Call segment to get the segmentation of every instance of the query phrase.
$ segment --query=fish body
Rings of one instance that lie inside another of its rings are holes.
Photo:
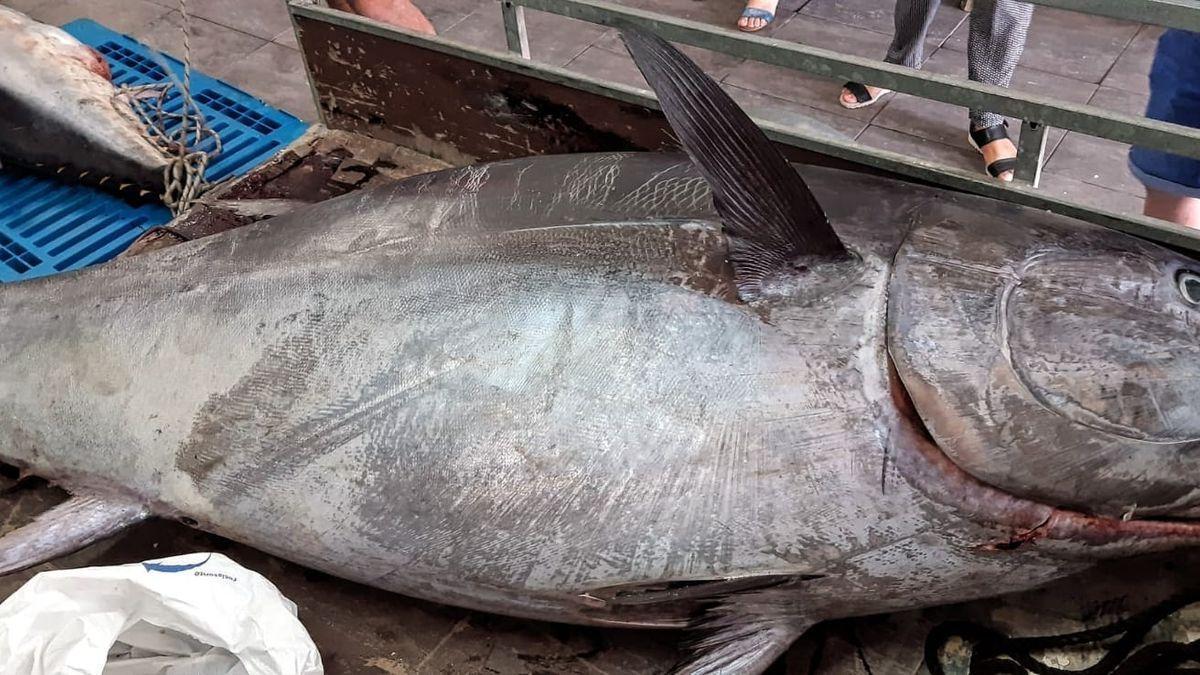
[[[1176,283],[1196,262],[1126,235],[1029,209],[870,176],[808,167],[781,179],[779,203],[761,209],[763,191],[737,193],[776,168],[758,166],[727,181],[728,163],[765,155],[735,148],[719,155],[611,154],[530,158],[450,170],[351,195],[210,238],[67,275],[11,285],[0,297],[0,458],[81,492],[111,499],[114,515],[89,507],[103,527],[79,528],[79,541],[109,533],[142,512],[171,517],[337,576],[437,602],[541,620],[651,628],[703,625],[713,631],[689,671],[759,671],[807,627],[821,620],[952,602],[1029,588],[1106,558],[1197,544],[1200,527],[1191,521],[1195,409],[1180,403],[1195,381],[1197,307]],[[702,88],[659,93],[689,152],[695,136],[671,115],[716,95]],[[1114,434],[1153,436],[1117,459],[1087,453],[1115,445]],[[1044,325],[1076,326],[1069,349],[1047,351]],[[1037,438],[1039,428],[1052,430],[1057,447],[975,443],[987,431],[1011,444]],[[1146,511],[1123,512],[1108,487],[1123,477],[1126,496]],[[1013,457],[1042,461],[1035,480],[1017,480]],[[798,244],[785,228],[804,210],[810,237]],[[1086,387],[1098,368],[1122,404]],[[0,571],[30,562],[0,550]]]
[[[57,27],[42,24],[13,9],[0,6],[0,162],[19,165],[66,180],[86,183],[135,198],[145,191],[157,196],[164,191],[167,156],[146,138],[129,100],[120,96],[113,85],[105,58]]]

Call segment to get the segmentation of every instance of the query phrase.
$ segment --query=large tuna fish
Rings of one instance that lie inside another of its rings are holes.
[[[502,162],[427,175],[220,235],[78,273],[0,288],[0,458],[69,487],[78,497],[0,543],[0,570],[15,570],[83,545],[149,515],[174,518],[334,575],[429,600],[532,619],[639,627],[702,626],[709,631],[687,672],[756,672],[816,621],[1014,592],[1081,569],[1097,560],[1200,543],[1200,352],[1198,262],[1140,239],[1043,212],[873,177],[811,167],[795,171],[713,82],[662,40],[633,32],[628,43],[692,158],[647,153],[562,156]]]
[[[40,23],[15,10],[0,6],[0,164],[13,163],[68,180],[97,185],[130,197],[151,198],[164,192],[167,156],[146,139],[129,100],[121,100],[112,82],[104,57],[58,28]]]

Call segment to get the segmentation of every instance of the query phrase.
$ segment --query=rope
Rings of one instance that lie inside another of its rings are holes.
[[[202,194],[212,186],[204,178],[210,159],[222,151],[220,136],[206,124],[205,116],[191,95],[191,78],[192,62],[189,17],[185,0],[179,0],[184,52],[183,79],[178,88],[183,101],[179,112],[169,112],[164,108],[174,84],[170,83],[136,86],[123,85],[117,92],[117,101],[132,108],[143,128],[143,136],[171,158],[164,170],[165,188],[162,201],[177,216],[188,210]],[[207,151],[201,149],[207,140],[212,140],[212,149]]]
[[[194,115],[184,115],[180,127],[180,136],[182,140],[178,145],[178,157],[168,168],[166,190],[163,201],[178,215],[188,208],[206,186],[204,175],[208,161],[208,154],[197,150],[204,139],[203,133],[206,128],[203,115],[191,96],[191,77],[192,61],[189,18],[186,0],[179,0],[179,9],[181,16],[181,28],[184,47],[184,67],[182,93],[185,111],[194,112],[196,133],[194,142],[189,143],[188,126]],[[219,138],[213,133],[217,140],[219,148]]]
[[[938,625],[928,634],[924,649],[924,658],[931,675],[946,675],[939,653],[951,637],[957,636],[972,644],[968,674],[973,675],[1137,675],[1143,673],[1170,674],[1200,673],[1200,670],[1182,668],[1183,663],[1192,662],[1200,663],[1200,640],[1188,643],[1168,642],[1153,643],[1134,651],[1154,626],[1185,607],[1200,602],[1200,592],[1193,591],[1170,598],[1141,612],[1098,628],[1054,636],[1015,638],[978,624],[962,621],[951,621]],[[1031,653],[1048,649],[1099,643],[1119,636],[1100,661],[1085,670],[1067,670],[1051,667],[1035,659]]]

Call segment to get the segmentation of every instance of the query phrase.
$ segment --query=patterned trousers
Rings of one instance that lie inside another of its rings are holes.
[[[1008,87],[1025,44],[1027,31],[1032,17],[1033,5],[1015,0],[975,0],[969,20],[968,59],[969,78],[974,81]],[[895,34],[884,61],[919,69],[924,60],[924,41],[942,0],[897,0],[895,14]],[[1002,123],[1005,119],[996,113],[971,109],[970,118],[973,128],[983,128]]]

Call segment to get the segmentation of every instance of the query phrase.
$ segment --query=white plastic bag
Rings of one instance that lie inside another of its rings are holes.
[[[296,606],[263,577],[216,553],[198,553],[138,564],[45,572],[37,575],[0,605],[0,675],[323,675],[318,651],[296,616]]]

